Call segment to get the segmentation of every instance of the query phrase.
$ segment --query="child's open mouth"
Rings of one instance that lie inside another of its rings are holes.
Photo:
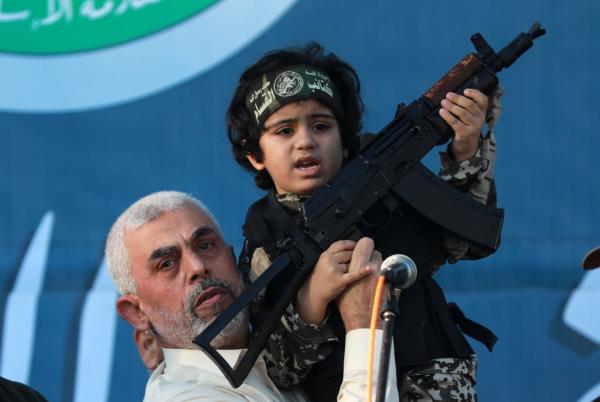
[[[320,163],[318,160],[311,158],[301,158],[295,163],[295,167],[300,170],[303,172],[301,173],[310,174],[317,174],[320,168]]]

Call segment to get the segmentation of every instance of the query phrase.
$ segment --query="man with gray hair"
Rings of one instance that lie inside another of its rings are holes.
[[[267,375],[264,362],[260,357],[244,383],[238,389],[231,387],[216,365],[193,343],[193,339],[209,325],[244,289],[244,283],[237,267],[232,249],[225,242],[215,218],[201,202],[188,195],[177,192],[158,192],[142,198],[127,209],[115,222],[108,236],[106,247],[106,260],[111,277],[121,295],[115,304],[119,314],[137,330],[154,332],[163,350],[165,359],[154,371],[146,387],[145,401],[213,400],[218,401],[306,401],[305,397],[297,390],[278,390]],[[372,274],[355,283],[337,298],[336,302],[347,330],[347,351],[344,378],[338,397],[342,401],[364,400],[366,392],[366,372],[369,314],[377,276]],[[239,313],[212,343],[229,363],[233,364],[247,348],[249,333],[247,311]],[[373,242],[369,239],[362,239],[356,244],[347,272],[355,272],[365,267],[378,268],[381,263],[381,255],[373,249]],[[386,401],[398,401],[394,358],[392,353],[387,382]],[[381,329],[376,335],[380,342]]]

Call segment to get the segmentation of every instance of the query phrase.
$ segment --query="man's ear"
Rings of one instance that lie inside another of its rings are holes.
[[[136,295],[128,294],[122,296],[117,299],[116,306],[117,311],[121,317],[130,323],[135,328],[142,330],[146,330],[150,328],[150,322],[147,316],[140,308],[140,298]]]
[[[248,160],[257,171],[262,171],[265,167],[263,162],[259,162],[255,155],[252,153],[248,153],[247,152],[246,157]]]
[[[149,369],[153,371],[164,358],[162,350],[156,337],[150,330],[143,330],[135,329],[133,335],[135,344],[136,344],[139,354],[144,364]]]

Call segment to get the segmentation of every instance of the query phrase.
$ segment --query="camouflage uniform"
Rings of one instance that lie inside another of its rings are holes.
[[[332,343],[338,340],[330,326],[326,322],[318,326],[304,322],[295,310],[290,304],[282,317],[281,322],[269,339],[265,348],[265,360],[269,375],[278,386],[288,388],[298,384],[308,375],[312,366],[326,358],[332,352]],[[446,151],[441,153],[441,167],[440,175],[452,185],[460,188],[467,187],[475,182],[482,165],[481,144],[476,154],[469,160],[456,164]],[[454,262],[468,257],[471,244],[451,234],[444,234],[444,245],[447,257],[439,261],[435,268],[439,269],[445,261]],[[271,265],[271,260],[263,248],[258,248],[253,252],[250,267],[249,278],[252,282],[266,269]],[[301,197],[291,194],[277,195],[277,200],[293,215],[300,210],[299,204],[307,197]],[[415,394],[419,388],[414,384],[427,384],[430,380],[429,369],[425,370],[423,381],[418,380],[422,370],[416,369],[404,380],[412,386],[405,388],[411,390],[411,395]],[[262,309],[262,298],[264,294],[260,294],[251,307],[251,311],[258,315]],[[475,364],[467,364],[468,360],[462,359],[445,358],[439,360],[445,363],[451,361],[475,369]],[[473,383],[462,386],[470,389],[474,395],[475,372],[470,373]],[[452,384],[449,380],[445,384]]]
[[[268,374],[277,385],[285,388],[289,388],[301,382],[309,374],[311,366],[323,360],[331,353],[333,342],[339,341],[331,329],[326,323],[319,326],[304,322],[290,304],[282,317],[281,326],[270,337],[265,347],[264,356]]]
[[[497,88],[489,99],[489,107],[486,116],[486,121],[488,128],[486,135],[482,137],[475,155],[469,159],[460,163],[456,163],[448,151],[440,153],[441,168],[439,174],[440,178],[446,181],[455,188],[464,191],[481,204],[496,205],[496,194],[493,180],[496,157],[496,142],[494,134],[494,129],[501,112],[501,98],[503,94],[502,88]],[[474,246],[449,233],[444,234],[444,245],[449,263],[454,263],[461,259],[469,259],[478,256],[468,255],[470,248],[472,253]],[[437,269],[446,261],[441,261]]]
[[[280,387],[289,388],[300,383],[308,374],[312,365],[323,360],[331,353],[333,343],[338,341],[331,327],[324,322],[320,325],[306,323],[295,310],[293,304],[290,304],[282,316],[280,324],[270,336],[266,344],[263,354],[269,376]],[[271,265],[271,261],[264,248],[258,248],[253,252],[248,279],[252,282]],[[263,311],[264,288],[250,306],[251,317],[258,317]],[[289,195],[281,197],[280,201],[293,210],[298,210],[299,199],[294,196]]]
[[[302,382],[308,375],[313,365],[323,360],[330,354],[337,339],[327,320],[319,326],[306,323],[300,318],[292,303],[285,312],[279,325],[271,336],[266,346],[265,359],[269,375],[278,386],[287,388]],[[405,375],[400,387],[400,401],[477,401],[475,390],[477,361],[474,355],[470,359],[452,358],[438,358],[412,369]],[[500,112],[500,98],[503,92],[499,90],[490,99],[490,106],[487,117],[488,132],[480,141],[476,154],[468,160],[459,163],[455,162],[448,151],[440,153],[441,164],[440,177],[480,202],[490,204],[495,204],[495,190],[493,184],[493,175],[495,160],[495,143],[493,128]],[[445,253],[432,270],[438,270],[446,261],[452,263],[461,259],[482,258],[477,246],[449,233],[444,233]],[[263,248],[259,247],[251,253],[249,276],[251,282],[270,266],[271,260]],[[277,200],[293,215],[297,214],[305,197],[289,194],[281,196],[277,196]],[[260,294],[250,311],[260,315],[262,302]]]
[[[477,359],[474,355],[471,359],[443,358],[433,360],[411,371],[406,374],[400,387],[400,402],[458,401],[465,402],[477,402],[477,397],[474,386],[476,382]]]

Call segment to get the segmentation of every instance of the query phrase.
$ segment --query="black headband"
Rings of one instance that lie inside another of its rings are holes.
[[[340,97],[336,87],[328,75],[321,70],[307,65],[295,65],[263,74],[258,80],[250,86],[246,100],[246,107],[251,115],[252,131],[259,132],[269,116],[285,105],[291,102],[308,99],[315,99],[322,102],[332,109],[335,116],[339,119],[342,115],[343,109]]]

